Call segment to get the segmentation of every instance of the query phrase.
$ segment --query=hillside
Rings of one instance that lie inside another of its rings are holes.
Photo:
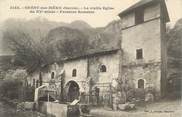
[[[56,47],[54,47],[55,51],[57,51],[58,50],[55,45],[66,40],[67,39],[71,40],[75,39],[76,41],[76,37],[83,37],[83,39],[85,39],[83,43],[89,43],[85,45],[87,46],[89,51],[86,52],[90,53],[90,51],[95,52],[97,52],[105,50],[117,48],[119,47],[119,43],[118,43],[120,36],[120,27],[121,29],[120,21],[114,21],[110,23],[105,27],[93,28],[90,25],[83,21],[79,20],[74,21],[70,23],[58,22],[50,21],[46,19],[42,18],[36,18],[31,20],[17,19],[9,19],[5,21],[2,27],[3,30],[12,30],[26,32],[36,43],[36,41],[40,41],[44,42],[48,44],[51,44]],[[5,51],[7,47],[6,40],[3,40],[4,49]],[[81,46],[79,50],[79,48],[77,48],[76,57],[81,49]]]
[[[117,49],[120,47],[119,43],[120,45],[119,41],[121,37],[120,30],[120,22],[118,21],[113,21],[105,27],[99,28],[94,28],[88,27],[88,26],[83,29],[73,29],[69,27],[60,27],[50,30],[46,39],[44,42],[51,44],[55,47],[55,50],[59,50],[58,49],[57,47],[61,45],[64,46],[66,45],[64,44],[67,39],[67,42],[70,41],[70,46],[67,46],[65,51],[68,50],[69,50],[69,53],[72,53],[72,57],[77,56],[81,56],[87,54],[96,53],[110,50]],[[78,40],[80,42],[78,42],[74,40]],[[63,51],[62,51],[62,54],[65,52]],[[62,55],[60,55],[60,56],[64,56]],[[71,47],[72,45],[72,49]]]

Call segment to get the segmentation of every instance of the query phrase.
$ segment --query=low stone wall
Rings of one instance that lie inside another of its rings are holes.
[[[40,112],[50,116],[53,117],[67,117],[67,105],[65,104],[61,104],[53,102],[40,102],[39,105],[39,110]]]

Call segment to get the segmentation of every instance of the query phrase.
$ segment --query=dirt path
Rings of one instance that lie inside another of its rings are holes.
[[[96,116],[97,117],[182,117],[182,107],[181,100],[162,100],[162,101],[151,104],[146,107],[137,107],[137,110],[135,111],[128,111],[130,112],[122,111],[116,111],[108,110],[101,108],[93,109],[91,110],[91,114]]]
[[[181,114],[182,116],[182,111],[170,112],[172,113],[166,112],[132,112],[116,111],[108,111],[101,109],[96,109],[98,110],[93,110],[92,109],[91,114],[95,116],[93,117],[182,117]]]

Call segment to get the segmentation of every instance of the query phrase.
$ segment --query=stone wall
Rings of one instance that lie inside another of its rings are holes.
[[[122,68],[122,74],[128,74],[128,78],[135,83],[135,88],[138,88],[138,80],[143,79],[144,81],[144,88],[150,87],[154,87],[156,91],[160,96],[161,88],[161,77],[163,69],[161,69],[162,63],[162,57],[163,57],[161,52],[163,43],[161,37],[161,31],[166,27],[160,27],[163,22],[160,17],[161,17],[161,11],[160,4],[154,4],[152,5],[144,8],[144,22],[140,24],[135,24],[135,16],[134,12],[132,12],[125,16],[121,17],[122,23],[126,25],[122,28],[122,41],[121,46],[123,51],[122,62],[123,67]],[[137,59],[136,55],[137,55],[136,49],[142,49],[143,56],[141,59]]]
[[[88,62],[89,66],[89,75],[93,80],[94,84],[95,83],[99,81],[99,67],[101,64],[99,60],[99,57],[97,56],[95,57],[93,57],[89,58],[89,64]]]
[[[53,71],[54,73],[54,78],[57,82],[58,80],[57,84],[58,86],[60,82],[59,82],[61,77],[60,76],[61,73],[63,69],[63,65],[61,64],[59,64],[59,65],[55,63],[56,64],[52,64],[50,67],[50,70],[46,72],[41,72],[42,78],[43,85],[44,84],[49,84],[49,83],[51,79],[51,75]],[[28,84],[32,86],[33,86],[33,79],[35,80],[35,84],[38,79],[39,81],[39,72],[38,72],[36,73],[35,73],[31,75],[28,76],[27,81],[28,79]],[[36,85],[34,85],[35,89],[36,87]]]
[[[66,104],[62,104],[51,102],[40,102],[39,106],[39,110],[40,112],[45,114],[49,116],[56,117],[66,117],[67,115],[67,105]]]
[[[100,65],[96,68],[100,69],[101,65],[105,65],[106,67],[106,72],[103,72],[99,71],[99,78],[98,82],[101,83],[106,83],[110,82],[114,79],[118,78],[119,68],[119,56],[116,52],[116,54],[112,54],[101,56],[99,57],[99,61]]]
[[[114,79],[115,79],[119,77],[119,73],[120,67],[119,69],[120,61],[120,56],[118,52],[115,53],[109,54],[108,54],[95,57],[93,57],[89,58],[89,76],[93,79],[94,83],[101,89],[99,90],[103,91],[105,87],[106,91],[107,89],[108,91],[109,85],[112,81]],[[101,72],[101,70],[100,70],[102,65],[105,65],[106,67],[106,72]],[[105,86],[102,86],[103,85]]]
[[[123,19],[121,20],[122,22],[121,21],[122,25],[122,28],[125,28],[135,25],[135,18],[134,20],[135,14],[133,13],[129,13],[131,14],[128,14],[121,18]]]
[[[86,58],[82,58],[80,59],[70,60],[65,62],[64,65],[65,75],[65,79],[66,81],[64,82],[68,82],[69,80],[82,81],[86,81],[87,75],[88,74],[87,71],[88,73],[87,67],[88,63],[87,65],[87,60]],[[76,70],[76,76],[74,77],[73,78],[72,73],[75,68]]]
[[[158,19],[152,21],[139,25],[133,27],[122,31],[122,46],[121,44],[124,53],[123,54],[123,64],[127,64],[125,65],[135,62],[133,63],[137,63],[140,62],[141,60],[138,61],[136,58],[136,50],[139,49],[143,49],[143,58],[142,62],[146,63],[155,62],[160,62],[161,60],[161,44],[160,25],[160,20]]]
[[[155,5],[157,4],[153,5],[149,7],[147,7],[144,11],[144,21],[152,20],[152,19],[160,17],[160,12],[161,12],[160,8],[160,4]]]
[[[78,59],[70,60],[64,62],[65,78],[65,87],[69,81],[74,81],[79,85],[80,91],[81,92],[88,92],[88,80],[89,82],[88,75],[88,59],[86,58],[82,58]],[[72,73],[75,68],[76,72],[76,76],[72,76]]]
[[[144,22],[157,18],[159,18],[161,13],[160,14],[161,8],[160,10],[160,6],[159,4],[155,5],[157,4],[150,6],[151,7],[144,8]],[[124,29],[130,27],[135,26],[135,13],[133,12],[131,12],[125,15],[126,16],[121,17],[122,25],[122,29]]]
[[[156,93],[157,98],[158,97],[160,96],[161,86],[161,72],[160,68],[161,64],[159,63],[153,63],[149,64],[141,65],[136,65],[128,67],[124,67],[123,70],[123,74],[129,74],[127,75],[127,79],[128,79],[133,82],[135,86],[133,87],[138,88],[138,82],[140,79],[144,80],[144,89],[148,88],[149,87],[153,87]]]
[[[136,50],[139,49],[143,49],[143,58],[142,62],[146,63],[153,62],[161,62],[161,21],[160,16],[161,15],[160,11],[160,5],[158,4],[156,4],[149,7],[145,8],[144,9],[144,23],[143,23],[136,25],[134,21],[135,21],[135,16],[134,12],[132,12],[125,16],[121,17],[122,23],[127,25],[126,26],[124,25],[123,27],[122,34],[122,41],[121,46],[123,50],[124,54],[123,55],[123,64],[127,64],[126,65],[134,62],[135,63],[141,62],[141,59],[140,61],[136,60]],[[162,27],[162,28],[166,28],[164,27]]]

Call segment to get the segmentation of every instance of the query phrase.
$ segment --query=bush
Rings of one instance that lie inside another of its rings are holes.
[[[154,87],[148,87],[146,88],[145,89],[145,94],[151,93],[151,95],[152,93],[155,97],[156,91]]]
[[[28,101],[34,101],[34,94],[35,88],[34,87],[30,87],[30,86],[26,88],[25,95],[25,100]]]
[[[127,91],[127,101],[131,102],[133,99],[134,97],[135,99],[135,89],[131,89]]]
[[[141,101],[145,99],[145,90],[141,88],[137,88],[136,90],[135,88],[135,94],[134,92],[135,96],[136,99]]]
[[[1,95],[2,97],[10,99],[19,99],[19,94],[21,93],[22,83],[21,81],[13,79],[8,79],[1,81],[0,87]]]

